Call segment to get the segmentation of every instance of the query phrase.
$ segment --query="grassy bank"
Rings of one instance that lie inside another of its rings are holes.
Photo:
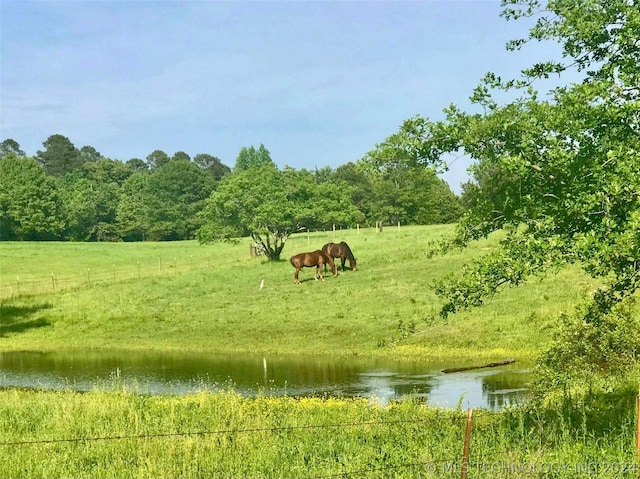
[[[464,410],[440,410],[409,402],[380,407],[362,400],[269,398],[243,398],[231,392],[173,397],[144,396],[123,392],[115,393],[36,392],[13,390],[0,392],[0,478],[115,477],[307,478],[358,477],[436,478],[459,477],[466,417]],[[609,396],[603,404],[578,402],[552,408],[522,408],[493,413],[475,411],[470,454],[470,477],[607,477],[633,477],[634,467],[634,395]]]
[[[583,289],[593,285],[574,267],[541,281],[536,278],[524,287],[505,291],[484,308],[458,314],[445,321],[438,317],[439,301],[431,287],[432,282],[457,270],[475,254],[491,252],[496,239],[481,242],[466,250],[427,260],[427,243],[452,230],[450,226],[423,227],[387,228],[383,234],[368,230],[338,232],[335,239],[348,241],[358,260],[359,269],[315,282],[311,268],[301,271],[301,285],[293,284],[293,269],[287,260],[274,263],[249,256],[248,239],[236,244],[199,245],[195,242],[122,244],[32,243],[0,243],[3,287],[11,287],[18,275],[26,282],[26,278],[45,278],[54,270],[58,286],[37,295],[3,298],[0,331],[0,350],[50,350],[76,348],[176,349],[180,350],[345,355],[378,355],[428,359],[465,358],[479,360],[508,357],[533,358],[548,343],[557,314],[570,309]],[[295,253],[316,249],[335,238],[330,231],[294,236],[287,243],[282,255],[283,259]],[[87,278],[72,288],[63,288],[65,277],[83,278]],[[125,269],[133,275],[123,279]]]

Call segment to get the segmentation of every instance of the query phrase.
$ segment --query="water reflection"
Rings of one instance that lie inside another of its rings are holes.
[[[482,407],[496,409],[525,400],[529,377],[528,371],[517,365],[447,374],[440,371],[452,365],[445,364],[397,362],[378,359],[363,360],[358,358],[337,360],[303,357],[275,357],[154,352],[73,351],[50,353],[0,353],[0,387],[21,387],[51,389],[69,388],[84,391],[99,387],[111,387],[124,384],[142,393],[161,394],[181,394],[202,390],[221,390],[231,387],[241,394],[249,396],[259,394],[301,396],[321,396],[366,397],[384,404],[389,401],[412,397],[443,407]]]

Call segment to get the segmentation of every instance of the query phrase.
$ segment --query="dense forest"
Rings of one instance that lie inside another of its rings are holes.
[[[14,139],[5,139],[0,145],[0,240],[137,241],[177,240],[198,238],[202,241],[250,235],[260,241],[283,240],[292,232],[336,227],[340,228],[379,224],[430,224],[456,222],[463,212],[462,201],[432,169],[400,162],[389,168],[371,168],[364,159],[333,168],[327,167],[312,171],[288,167],[278,169],[265,146],[242,148],[231,168],[214,155],[203,153],[192,157],[181,150],[171,155],[156,149],[144,159],[134,158],[124,161],[107,158],[90,145],[76,148],[69,138],[56,133],[43,142],[43,148],[32,157],[27,155]]]

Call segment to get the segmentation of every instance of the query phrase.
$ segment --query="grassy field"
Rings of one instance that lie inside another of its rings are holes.
[[[490,254],[498,239],[490,238],[465,251],[427,259],[428,242],[451,231],[451,226],[388,228],[382,233],[369,230],[301,234],[289,240],[279,263],[249,256],[249,243],[201,245],[194,242],[115,244],[39,243],[0,243],[0,351],[37,351],[100,348],[325,355],[340,357],[381,356],[398,359],[474,361],[513,358],[532,362],[550,342],[560,311],[569,311],[583,291],[596,285],[574,267],[542,280],[534,279],[523,287],[505,290],[484,307],[442,319],[438,317],[439,301],[431,287],[433,281],[455,272],[475,254]],[[466,411],[439,409],[408,401],[380,406],[356,399],[244,398],[233,392],[150,397],[123,390],[119,392],[28,391],[0,388],[0,477],[133,477],[296,478],[362,477],[433,478],[459,477]],[[477,411],[474,419],[469,478],[519,477],[635,477],[640,465],[634,460],[637,378],[626,387],[604,396],[596,394],[530,404],[497,412]],[[295,253],[316,249],[333,240],[347,240],[358,259],[358,268],[315,283],[312,269],[302,270],[300,285],[293,285],[293,269],[285,258]]]
[[[459,478],[466,420],[466,411],[433,409],[408,401],[382,407],[369,405],[365,400],[270,398],[243,398],[232,392],[169,397],[137,395],[125,392],[107,393],[98,391],[89,393],[0,390],[0,478],[102,477],[295,478],[365,477],[370,478]],[[575,402],[556,408],[521,407],[494,413],[476,411],[473,420],[470,453],[469,478],[524,478],[528,477],[565,478],[632,478],[640,465],[634,462],[634,395],[616,395],[599,404]]]
[[[359,271],[346,271],[316,283],[312,268],[301,271],[301,285],[293,284],[293,269],[286,259],[294,253],[316,249],[334,239],[333,232],[318,232],[290,237],[279,262],[267,262],[261,257],[249,257],[249,240],[201,246],[195,242],[155,243],[0,243],[2,299],[0,322],[0,350],[51,350],[75,348],[166,349],[223,352],[250,352],[337,355],[389,355],[395,358],[448,359],[534,358],[549,342],[558,313],[570,310],[581,292],[594,284],[574,267],[543,280],[534,279],[527,285],[498,294],[486,307],[456,314],[445,321],[438,316],[439,302],[431,287],[433,281],[456,271],[474,254],[489,253],[497,240],[482,241],[468,250],[430,259],[426,255],[429,242],[453,230],[451,226],[389,228],[380,234],[371,229],[339,231],[335,239],[349,242],[358,260]],[[39,294],[17,296],[16,277],[20,278],[23,293],[29,280],[45,286]]]

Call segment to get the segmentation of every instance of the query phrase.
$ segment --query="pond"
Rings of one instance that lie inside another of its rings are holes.
[[[140,393],[157,394],[184,394],[203,390],[216,391],[231,389],[245,396],[261,394],[270,395],[337,397],[364,397],[384,404],[389,401],[412,397],[433,405],[444,407],[483,408],[496,409],[526,401],[530,371],[519,364],[444,374],[442,369],[469,365],[407,362],[377,359],[337,359],[251,355],[216,355],[201,353],[144,352],[91,350],[46,353],[28,352],[0,352],[0,387],[16,387],[50,389],[69,389],[87,391],[97,387],[106,388],[125,386]]]

